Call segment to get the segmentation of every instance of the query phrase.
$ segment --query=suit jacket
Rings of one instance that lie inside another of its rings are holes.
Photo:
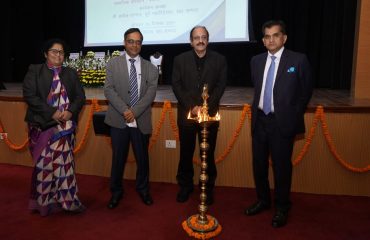
[[[129,87],[129,71],[128,69],[125,55],[113,58],[107,63],[106,70],[106,77],[104,89],[104,93],[109,102],[107,113],[105,119],[105,123],[116,128],[123,128],[127,127],[123,114],[129,107],[130,100]],[[151,134],[152,130],[151,113],[151,105],[155,98],[157,86],[158,74],[158,70],[148,61],[141,58],[141,75],[140,96],[139,100],[132,108],[138,127],[143,134]]]
[[[23,96],[28,105],[25,120],[30,123],[35,123],[39,124],[41,128],[54,122],[56,126],[57,122],[51,118],[56,111],[58,109],[47,104],[47,97],[50,91],[53,78],[53,71],[45,64],[33,64],[29,66],[28,71],[25,76],[23,84]],[[67,92],[70,101],[69,110],[72,114],[72,120],[78,122],[78,116],[85,103],[85,92],[78,78],[77,72],[73,69],[69,67],[63,67],[59,75],[61,83],[63,84]]]
[[[310,65],[305,55],[285,49],[282,54],[277,72],[273,91],[274,111],[278,126],[282,134],[288,136],[293,136],[297,134],[305,132],[304,115],[308,103],[311,97],[313,89],[312,84],[312,77]],[[252,135],[254,129],[263,80],[263,76],[267,57],[267,52],[251,58],[251,78],[255,88],[253,105],[252,106]]]
[[[177,121],[179,125],[183,125],[192,124],[187,119],[188,112],[195,106],[202,105],[203,101],[201,96],[203,89],[203,84],[208,83],[208,88],[209,100],[208,98],[209,115],[214,116],[218,110],[219,103],[225,89],[227,81],[227,65],[225,57],[211,50],[207,50],[206,56],[202,73],[199,79],[194,53],[194,49],[179,55],[174,59],[174,64],[172,76],[172,85],[173,91],[178,101],[178,114]]]

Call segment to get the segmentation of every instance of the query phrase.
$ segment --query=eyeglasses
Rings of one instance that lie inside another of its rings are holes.
[[[142,46],[142,40],[137,40],[129,39],[125,41],[130,45],[134,45],[135,44],[140,46],[141,44]]]
[[[49,49],[48,51],[50,52],[54,55],[58,55],[59,53],[60,56],[64,56],[65,54],[66,53],[62,50],[54,49]]]

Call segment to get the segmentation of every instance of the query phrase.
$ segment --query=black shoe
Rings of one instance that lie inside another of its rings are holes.
[[[142,200],[142,201],[144,204],[149,206],[153,204],[153,200],[150,194],[148,193],[144,194],[139,194]]]
[[[112,196],[107,206],[109,209],[113,209],[117,207],[122,197],[123,196]]]
[[[264,202],[259,201],[257,202],[251,206],[249,208],[245,209],[244,213],[249,216],[255,215],[261,212],[270,208],[270,206],[263,203]]]
[[[187,189],[181,188],[177,195],[176,201],[181,203],[185,202],[189,199],[190,195],[193,191],[193,189]]]
[[[287,224],[288,212],[289,211],[277,210],[275,214],[272,219],[272,227],[277,228],[285,226]]]

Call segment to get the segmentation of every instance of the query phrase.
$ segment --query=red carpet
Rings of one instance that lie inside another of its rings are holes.
[[[144,205],[135,191],[135,181],[125,181],[125,194],[119,206],[114,210],[107,209],[106,205],[110,197],[108,178],[83,175],[77,175],[78,186],[80,190],[79,197],[88,210],[80,215],[67,214],[62,212],[46,217],[42,217],[37,214],[29,212],[27,208],[32,168],[13,165],[0,164],[0,240],[17,239],[35,239],[39,240],[60,239],[96,239],[103,240],[107,239],[134,240],[138,239],[163,240],[172,240],[189,239],[181,226],[181,222],[191,215],[196,214],[199,195],[197,190],[188,202],[183,204],[177,203],[175,199],[178,188],[175,184],[161,183],[151,183],[151,190],[154,201],[153,205],[149,207]],[[217,187],[215,191],[215,204],[209,207],[209,213],[218,219],[223,228],[222,233],[215,239],[331,239],[335,240],[344,239],[370,239],[370,197],[333,196],[296,193],[292,194],[293,207],[290,213],[288,225],[280,229],[275,229],[270,226],[273,210],[268,211],[253,217],[248,217],[243,214],[244,208],[255,201],[255,189],[249,189],[225,187]]]

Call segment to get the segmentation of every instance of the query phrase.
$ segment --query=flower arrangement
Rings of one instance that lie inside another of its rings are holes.
[[[113,52],[112,56],[110,56],[109,52],[103,57],[97,57],[94,51],[88,51],[85,56],[86,57],[81,56],[76,59],[68,59],[64,65],[76,69],[80,79],[81,83],[86,87],[102,87],[104,84],[106,76],[105,68],[107,63],[111,57],[120,56],[120,51],[117,50]]]
[[[201,240],[209,239],[213,238],[221,233],[222,229],[221,225],[211,216],[207,215],[208,220],[208,224],[200,224],[197,219],[199,215],[192,215],[192,216],[187,219],[187,220],[183,221],[182,226],[189,236],[198,239],[203,239]]]
[[[112,57],[120,56],[121,54],[121,52],[117,50],[116,50],[112,53]]]

